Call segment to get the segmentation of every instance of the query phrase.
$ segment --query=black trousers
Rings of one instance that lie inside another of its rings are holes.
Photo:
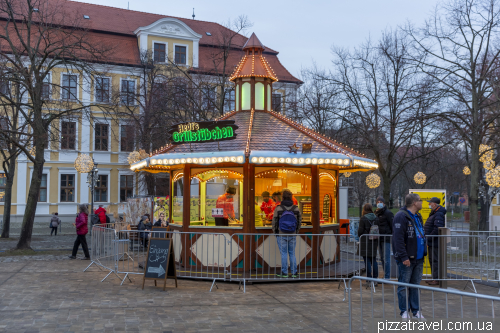
[[[57,228],[59,227],[51,227],[52,231],[51,229],[51,236],[55,230],[55,234],[57,237]]]
[[[215,219],[215,225],[218,226],[228,226],[228,219],[217,217]]]
[[[77,235],[77,239],[75,240],[73,249],[72,254],[72,256],[76,256],[77,252],[80,245],[81,243],[85,257],[89,258],[90,257],[87,243],[85,235]]]
[[[431,268],[432,278],[433,280],[437,280],[439,277],[438,273],[439,271],[439,247],[434,245],[428,247],[428,252],[429,260]],[[434,239],[434,241],[438,241],[440,239]]]

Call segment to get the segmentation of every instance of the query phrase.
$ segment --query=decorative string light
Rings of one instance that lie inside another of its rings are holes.
[[[76,159],[74,163],[75,169],[80,173],[89,173],[94,168],[94,164],[93,160],[89,155],[85,154],[80,154]]]
[[[343,173],[343,174],[345,178],[349,178],[351,176],[351,172],[347,172]]]
[[[414,175],[414,179],[415,183],[420,184],[424,184],[426,181],[426,175],[422,172],[418,172]]]
[[[496,188],[500,187],[500,166],[498,166],[492,170],[488,171],[486,174],[486,180],[487,184],[491,187],[495,187]]]
[[[326,177],[330,178],[334,183],[336,180],[331,174],[326,172],[323,172],[319,174],[319,178],[321,179],[322,177]]]
[[[366,185],[370,188],[376,188],[380,185],[381,181],[379,176],[377,174],[373,173],[366,177]]]
[[[463,173],[466,175],[470,175],[471,173],[471,171],[469,167],[467,166],[466,165],[463,169]]]
[[[484,162],[483,161],[483,165],[484,169],[489,170],[493,170],[495,167],[495,161],[493,160],[488,160]]]
[[[301,171],[288,169],[272,169],[274,170],[269,170],[261,172],[255,175],[256,178],[262,178],[266,175],[268,174],[279,173],[290,173],[300,175],[306,178],[307,179],[311,179],[311,176],[308,174]],[[279,176],[276,178],[285,178],[283,177],[279,177]]]
[[[485,162],[493,159],[493,154],[494,156],[493,150],[491,150],[491,147],[485,144],[482,144],[479,146],[480,162]]]

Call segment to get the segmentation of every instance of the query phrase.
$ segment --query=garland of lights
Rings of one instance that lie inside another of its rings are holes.
[[[492,171],[495,167],[495,161],[493,160],[488,160],[484,162],[483,161],[483,165],[484,169]]]
[[[463,169],[463,173],[466,175],[470,175],[471,173],[471,171],[469,167],[467,166],[466,165]]]
[[[320,180],[322,177],[326,177],[330,178],[334,183],[336,180],[330,173],[327,172],[323,172],[319,174],[319,175]]]
[[[414,179],[415,183],[420,184],[424,184],[426,181],[426,175],[422,172],[418,172],[414,175]]]
[[[89,155],[85,154],[80,154],[76,159],[74,165],[75,169],[80,173],[89,173],[94,168],[94,164],[93,160]]]
[[[256,178],[260,178],[267,174],[276,173],[292,173],[300,175],[306,178],[307,179],[311,179],[311,177],[309,174],[299,171],[295,170],[283,169],[275,169],[271,170],[265,171],[259,173],[255,175]]]
[[[366,177],[366,184],[370,189],[376,188],[380,185],[381,181],[379,176],[377,174],[373,173]]]
[[[208,170],[197,173],[190,178],[196,178],[203,182],[203,181],[207,181],[214,178],[224,178],[224,179],[228,178],[228,176],[218,175],[214,175],[205,180],[204,180],[199,176],[202,176],[209,173],[230,173],[240,178],[243,178],[243,174],[240,173],[235,171],[230,170],[218,169],[216,170]]]
[[[481,144],[479,148],[480,159],[479,160],[484,163],[493,159],[494,152],[491,149],[491,147],[485,144]]]
[[[486,174],[486,180],[487,184],[491,187],[499,188],[500,186],[500,166],[498,166],[492,170],[488,171]]]

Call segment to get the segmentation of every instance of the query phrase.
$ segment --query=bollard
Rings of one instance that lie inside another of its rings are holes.
[[[439,247],[438,270],[438,274],[439,284],[440,288],[447,289],[447,243],[448,237],[439,237]],[[442,236],[446,235],[450,235],[450,229],[445,227],[439,227],[438,230],[438,235]]]

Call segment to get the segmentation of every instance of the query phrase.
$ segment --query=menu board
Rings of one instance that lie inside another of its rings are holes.
[[[144,269],[143,284],[142,289],[144,289],[145,279],[164,280],[164,285],[163,290],[165,290],[167,277],[174,278],[177,287],[176,269],[172,246],[172,238],[151,238],[149,241],[148,253]]]
[[[322,209],[323,215],[323,219],[328,222],[329,221],[330,213],[331,201],[331,197],[329,194],[325,194],[323,201],[323,211]]]
[[[291,194],[300,194],[301,192],[301,187],[302,189],[301,183],[288,183],[287,185],[288,189],[293,193]]]

